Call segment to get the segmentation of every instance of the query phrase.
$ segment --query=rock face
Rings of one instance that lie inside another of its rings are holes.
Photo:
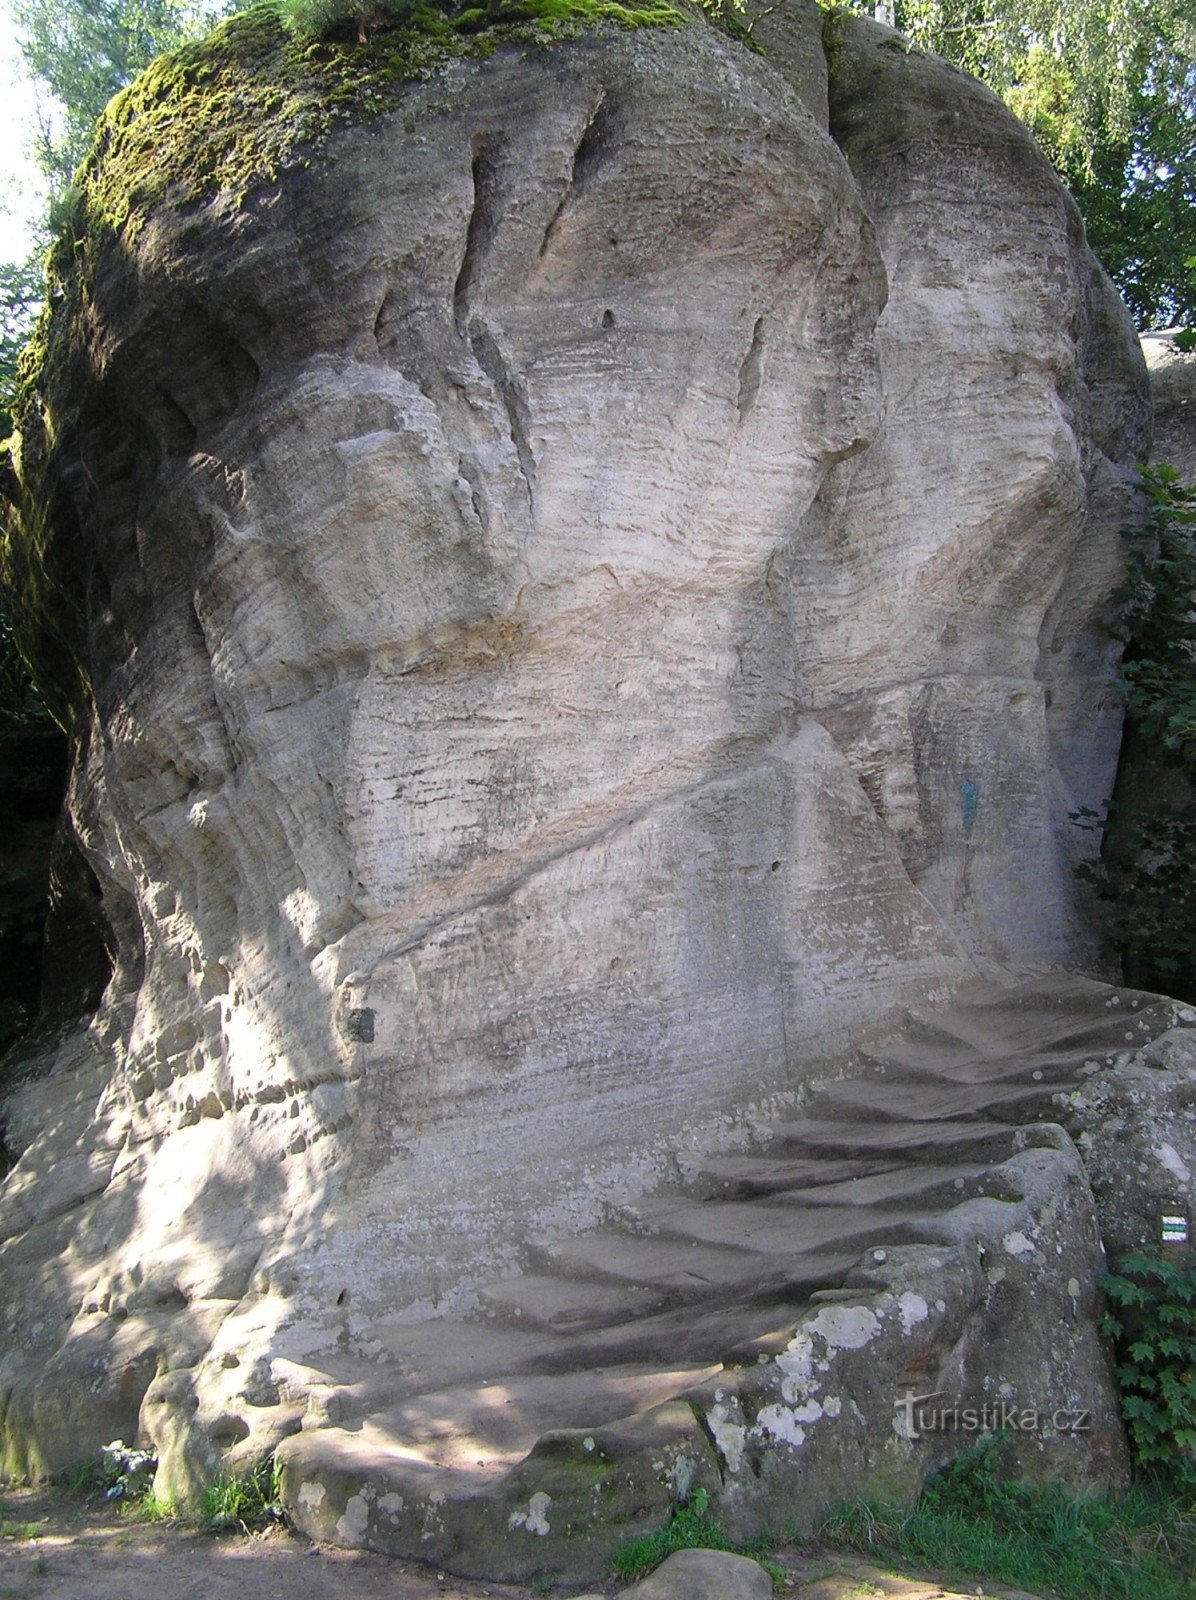
[[[746,1120],[792,1103],[818,1064],[979,971],[1092,965],[1094,933],[1070,869],[1082,842],[1067,814],[1108,794],[1119,740],[1106,620],[1128,475],[1146,436],[1145,376],[1127,316],[1085,247],[1077,213],[1025,133],[980,86],[866,22],[828,24],[797,3],[761,16],[761,55],[703,25],[604,32],[447,63],[250,191],[171,198],[99,245],[53,336],[70,352],[26,406],[6,569],[26,598],[57,582],[75,618],[41,649],[74,673],[71,820],[104,894],[116,965],[96,1021],[8,1099],[5,1422],[8,1470],[56,1470],[117,1434],[149,1433],[173,1488],[342,1416],[347,1371],[412,1361],[403,1328],[475,1307],[478,1282],[526,1270],[536,1239],[583,1229],[676,1171],[678,1157],[744,1140]],[[349,1494],[332,1533],[359,1540],[373,1511]]]
[[[1105,1245],[1118,1263],[1133,1252],[1157,1253],[1162,1239],[1161,1221],[1164,1213],[1186,1220],[1190,1228],[1196,1217],[1196,1040],[1190,1027],[1181,1027],[1158,1036],[1108,1072],[1098,1074],[1060,1100],[1060,1119],[1078,1144],[1091,1181]],[[1186,1007],[1180,1014],[1190,1023],[1195,1014]]]
[[[1179,471],[1182,481],[1188,484],[1196,483],[1196,353],[1185,353],[1177,348],[1172,339],[1159,335],[1143,337],[1143,347],[1152,385],[1154,412],[1153,460],[1172,464]]]

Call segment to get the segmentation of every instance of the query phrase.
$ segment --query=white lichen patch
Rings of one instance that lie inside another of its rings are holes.
[[[822,1308],[807,1326],[808,1333],[821,1335],[829,1351],[861,1349],[875,1338],[882,1329],[876,1313],[866,1306],[828,1305]]]
[[[784,1350],[775,1359],[782,1376],[782,1397],[790,1403],[804,1397],[808,1392],[814,1375],[814,1353],[812,1340],[806,1331],[799,1329]]]
[[[740,1471],[748,1428],[740,1421],[735,1420],[735,1411],[725,1403],[717,1402],[707,1414],[707,1422],[712,1436],[725,1462],[727,1471],[733,1475]]]
[[[303,1482],[300,1487],[297,1498],[299,1507],[315,1512],[319,1508],[326,1496],[325,1486],[321,1483],[313,1481]]]
[[[804,1443],[806,1436],[805,1430],[799,1423],[794,1411],[787,1406],[775,1404],[761,1410],[757,1415],[756,1424],[759,1429],[772,1438],[796,1448]]]
[[[369,1519],[369,1503],[363,1494],[356,1494],[348,1500],[344,1512],[337,1522],[336,1531],[339,1538],[349,1545],[359,1543],[367,1528]]]
[[[508,1520],[508,1526],[511,1531],[522,1529],[531,1534],[543,1537],[549,1534],[550,1528],[547,1515],[551,1504],[551,1497],[543,1491],[536,1491],[531,1496],[526,1510],[512,1512]]]
[[[1033,1254],[1035,1248],[1031,1240],[1022,1231],[1014,1231],[1004,1236],[1002,1243],[1004,1249],[1008,1254],[1018,1257]]]
[[[928,1304],[920,1295],[907,1291],[900,1296],[898,1304],[903,1330],[906,1335],[910,1334],[914,1327],[926,1320],[929,1314]]]
[[[678,1501],[687,1500],[692,1487],[696,1473],[696,1464],[692,1458],[683,1454],[675,1458],[666,1476]]]

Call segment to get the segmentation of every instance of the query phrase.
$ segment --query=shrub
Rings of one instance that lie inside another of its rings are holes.
[[[1091,884],[1106,910],[1105,935],[1110,950],[1124,959],[1129,980],[1165,989],[1182,998],[1196,999],[1196,491],[1181,484],[1174,467],[1160,465],[1144,469],[1140,480],[1150,508],[1145,528],[1135,534],[1127,581],[1118,595],[1124,604],[1122,635],[1125,647],[1118,685],[1126,706],[1128,763],[1117,802],[1101,813],[1085,807],[1071,816],[1080,827],[1105,834],[1103,859],[1081,863],[1076,874]]]
[[[418,27],[423,31],[444,31],[444,15],[421,0],[279,0],[278,12],[285,26],[300,41],[358,42],[364,45],[374,33],[383,30]],[[450,5],[445,11],[460,9]]]
[[[1117,1374],[1123,1397],[1123,1412],[1138,1465],[1172,1473],[1196,1492],[1196,1254],[1189,1251],[1185,1260],[1177,1264],[1136,1253],[1128,1258],[1119,1272],[1103,1278],[1103,1288],[1114,1308],[1103,1320],[1103,1330],[1117,1340],[1119,1360]]]

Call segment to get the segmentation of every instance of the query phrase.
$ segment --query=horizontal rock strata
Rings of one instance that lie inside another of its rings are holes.
[[[1108,625],[1129,476],[1147,430],[1144,369],[1124,311],[1087,250],[1077,213],[1028,136],[983,88],[880,28],[790,5],[760,13],[761,54],[699,22],[506,46],[377,90],[378,103],[247,180],[196,185],[181,161],[113,190],[130,147],[170,150],[170,95],[126,106],[89,176],[90,221],[43,339],[47,364],[26,393],[3,560],[32,651],[73,728],[70,828],[102,891],[114,972],[96,1018],[8,1095],[2,1437],[8,1471],[54,1472],[117,1435],[153,1440],[165,1493],[284,1446],[293,1514],[325,1535],[386,1546],[410,1488],[355,1489],[357,1451],[421,1452],[419,1402],[518,1354],[448,1332],[461,1321],[490,1335],[493,1285],[532,1277],[546,1239],[561,1249],[798,1106],[811,1078],[978,974],[1093,965],[1091,910],[1070,872],[1084,843],[1067,814],[1109,792],[1119,730]],[[1023,1152],[1009,1184],[1066,1196],[1067,1278],[1040,1240],[1041,1295],[1088,1306],[1098,1263],[1067,1141]],[[693,1370],[664,1382],[654,1346],[637,1381],[579,1390],[596,1429],[676,1400],[723,1361],[718,1318]],[[528,1499],[476,1501],[494,1571],[540,1526],[539,1478],[525,1473]],[[686,1400],[677,1423],[745,1526],[769,1504],[771,1477],[731,1482]],[[837,1284],[870,1240],[834,1220],[822,1262],[759,1332],[795,1319],[810,1292]],[[245,144],[286,133],[253,110],[266,68],[237,67],[231,40],[261,41],[261,17],[229,25],[218,70],[244,89]],[[643,1522],[682,1488],[660,1472],[653,1421],[618,1516]],[[988,1291],[971,1242],[949,1310],[927,1314],[946,1349]],[[620,1321],[680,1271],[670,1253],[651,1273],[588,1292]],[[1098,1477],[1121,1448],[1107,1402],[1100,1437],[1076,1447]],[[479,1469],[487,1483],[531,1447],[513,1427]],[[1011,1231],[1049,1238],[1042,1208]],[[1058,1347],[1053,1309],[1032,1359]],[[442,1559],[472,1561],[458,1526]],[[863,1444],[843,1472],[877,1465]]]

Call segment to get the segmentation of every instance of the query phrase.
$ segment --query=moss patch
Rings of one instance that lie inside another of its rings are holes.
[[[17,644],[54,716],[66,726],[87,695],[84,637],[86,510],[76,507],[57,481],[53,462],[69,458],[77,436],[81,408],[104,358],[93,345],[92,292],[107,263],[131,252],[154,212],[186,213],[221,194],[233,215],[252,193],[311,157],[337,129],[371,120],[394,108],[405,86],[436,73],[455,57],[485,57],[506,44],[530,48],[578,35],[595,27],[675,27],[703,19],[703,11],[686,0],[501,0],[461,9],[413,0],[399,22],[345,38],[304,41],[285,25],[282,0],[272,0],[229,19],[207,37],[155,62],[108,106],[97,128],[93,149],[78,173],[70,217],[47,260],[47,307],[20,361],[14,415],[17,434],[0,466],[3,494],[11,503],[0,538],[0,581],[11,596]]]
[[[230,19],[204,40],[157,61],[109,105],[99,125],[93,150],[78,177],[78,200],[71,221],[51,257],[51,275],[70,272],[72,254],[91,232],[120,230],[129,244],[157,204],[198,202],[223,189],[240,201],[255,184],[272,182],[301,149],[316,147],[339,126],[367,121],[388,110],[401,86],[428,76],[454,57],[487,55],[504,43],[535,43],[577,34],[602,22],[625,28],[681,25],[690,15],[669,0],[512,0],[483,11],[476,7],[451,15],[419,4],[402,23],[373,33],[368,41],[303,43],[294,38],[273,6],[260,6]]]

